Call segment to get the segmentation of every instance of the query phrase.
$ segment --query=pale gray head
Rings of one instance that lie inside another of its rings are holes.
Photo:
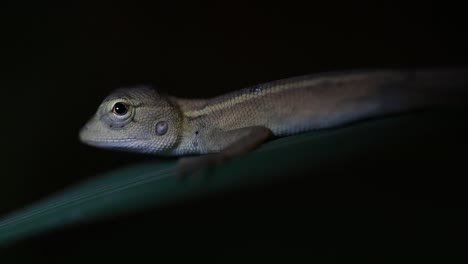
[[[176,146],[180,139],[181,114],[177,106],[172,103],[168,98],[157,93],[155,90],[145,86],[126,88],[118,89],[108,96],[101,104],[96,113],[86,124],[80,131],[79,138],[83,143],[97,147],[117,149],[136,152],[162,154],[169,154]]]

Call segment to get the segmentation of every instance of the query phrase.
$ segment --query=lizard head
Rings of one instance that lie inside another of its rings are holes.
[[[125,88],[117,89],[103,100],[95,114],[80,131],[79,135],[80,141],[88,145],[103,148],[117,149],[127,151],[146,153],[162,154],[163,155],[169,153],[179,142],[182,123],[181,114],[178,107],[171,102],[168,98],[161,95],[151,88],[144,86],[139,87]]]

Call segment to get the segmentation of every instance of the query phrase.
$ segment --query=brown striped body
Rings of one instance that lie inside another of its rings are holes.
[[[308,131],[333,127],[368,118],[429,107],[464,102],[466,93],[468,69],[440,69],[438,70],[398,70],[347,72],[339,72],[295,77],[257,85],[234,92],[208,99],[185,99],[162,95],[147,87],[120,89],[109,96],[101,105],[96,114],[81,131],[80,137],[83,142],[99,147],[114,148],[122,150],[167,155],[180,155],[216,153],[254,137],[253,131],[268,131],[275,136],[287,136]],[[116,103],[123,103],[129,108],[125,115],[118,115],[112,110]],[[256,127],[262,129],[248,129]]]

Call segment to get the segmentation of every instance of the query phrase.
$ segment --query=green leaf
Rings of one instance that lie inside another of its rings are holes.
[[[369,147],[378,144],[390,145],[400,142],[404,136],[412,135],[416,137],[433,125],[435,120],[440,127],[449,126],[454,119],[452,114],[442,113],[422,112],[404,115],[400,115],[357,123],[350,126],[323,131],[317,131],[270,141],[252,152],[214,167],[195,173],[183,181],[175,176],[175,160],[158,163],[142,163],[117,169],[78,184],[35,203],[26,208],[14,212],[0,220],[0,246],[36,234],[85,221],[90,221],[145,210],[200,197],[212,193],[231,191],[241,188],[249,188],[274,182],[294,173],[316,171],[326,164],[333,164],[336,160],[343,159],[367,151]]]

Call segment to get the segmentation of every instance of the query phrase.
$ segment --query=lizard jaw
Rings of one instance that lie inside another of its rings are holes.
[[[122,146],[127,144],[125,143],[133,142],[137,140],[136,138],[132,138],[112,139],[94,139],[84,138],[80,136],[80,141],[88,145],[99,147],[124,147]]]
[[[100,147],[119,147],[129,142],[135,141],[138,139],[133,137],[117,138],[107,137],[109,138],[96,137],[96,133],[93,133],[92,129],[91,131],[88,125],[85,125],[81,130],[79,134],[79,139],[82,143],[93,146]]]

